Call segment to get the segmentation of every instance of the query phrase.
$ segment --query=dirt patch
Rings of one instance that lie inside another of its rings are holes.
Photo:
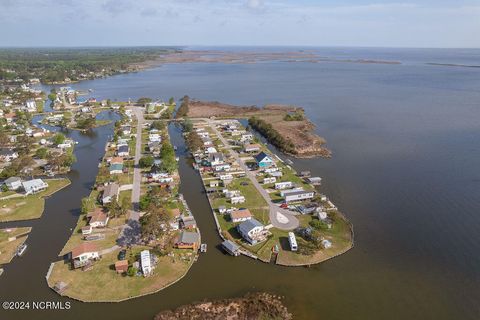
[[[190,100],[188,107],[188,116],[192,118],[249,118],[253,116],[263,120],[268,123],[284,138],[291,141],[295,147],[292,155],[296,157],[303,158],[314,157],[319,156],[329,158],[332,154],[330,150],[325,146],[326,140],[314,133],[315,126],[311,121],[306,118],[298,121],[285,121],[285,117],[289,114],[296,113],[303,113],[303,108],[295,106],[291,106],[275,104],[268,104],[263,107],[253,106],[236,106],[215,101],[213,102]]]

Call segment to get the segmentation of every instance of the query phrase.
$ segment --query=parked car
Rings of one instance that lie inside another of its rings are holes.
[[[118,260],[125,260],[126,258],[126,251],[127,250],[123,249],[119,252],[118,256]]]

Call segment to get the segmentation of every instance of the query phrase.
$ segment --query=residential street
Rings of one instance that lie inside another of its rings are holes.
[[[228,142],[217,129],[215,126],[215,122],[208,119],[206,119],[211,128],[213,129],[219,138],[222,142],[228,149],[230,153],[236,160],[244,171],[251,182],[266,201],[269,207],[269,215],[271,224],[275,227],[282,230],[293,230],[299,226],[299,222],[295,215],[289,211],[280,207],[274,203],[272,201],[268,193],[257,180],[255,175],[250,171],[237,152],[233,150]]]

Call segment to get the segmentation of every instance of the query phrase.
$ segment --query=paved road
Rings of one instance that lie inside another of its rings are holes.
[[[207,121],[210,126],[218,136],[229,152],[237,161],[242,169],[245,171],[247,176],[255,187],[265,200],[269,207],[269,216],[271,224],[275,227],[282,230],[293,230],[299,226],[299,222],[293,213],[285,209],[281,208],[276,204],[273,203],[268,193],[257,180],[257,179],[254,173],[250,171],[246,165],[237,152],[233,150],[228,142],[217,129],[215,125],[215,122],[208,119]]]
[[[129,214],[129,218],[127,222],[124,226],[117,239],[117,243],[122,246],[126,246],[138,243],[141,237],[141,228],[139,220],[140,216],[139,207],[141,178],[141,170],[138,164],[141,157],[142,135],[142,130],[144,121],[143,110],[138,107],[131,107],[134,114],[137,119],[136,143],[135,148],[134,165],[133,182],[132,195],[131,199],[133,207]]]

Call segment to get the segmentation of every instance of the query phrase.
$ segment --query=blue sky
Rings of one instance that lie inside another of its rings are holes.
[[[435,47],[480,47],[480,0],[421,0],[417,1],[387,0],[224,0],[0,0],[0,46],[74,46],[149,45],[288,45],[329,46]]]

